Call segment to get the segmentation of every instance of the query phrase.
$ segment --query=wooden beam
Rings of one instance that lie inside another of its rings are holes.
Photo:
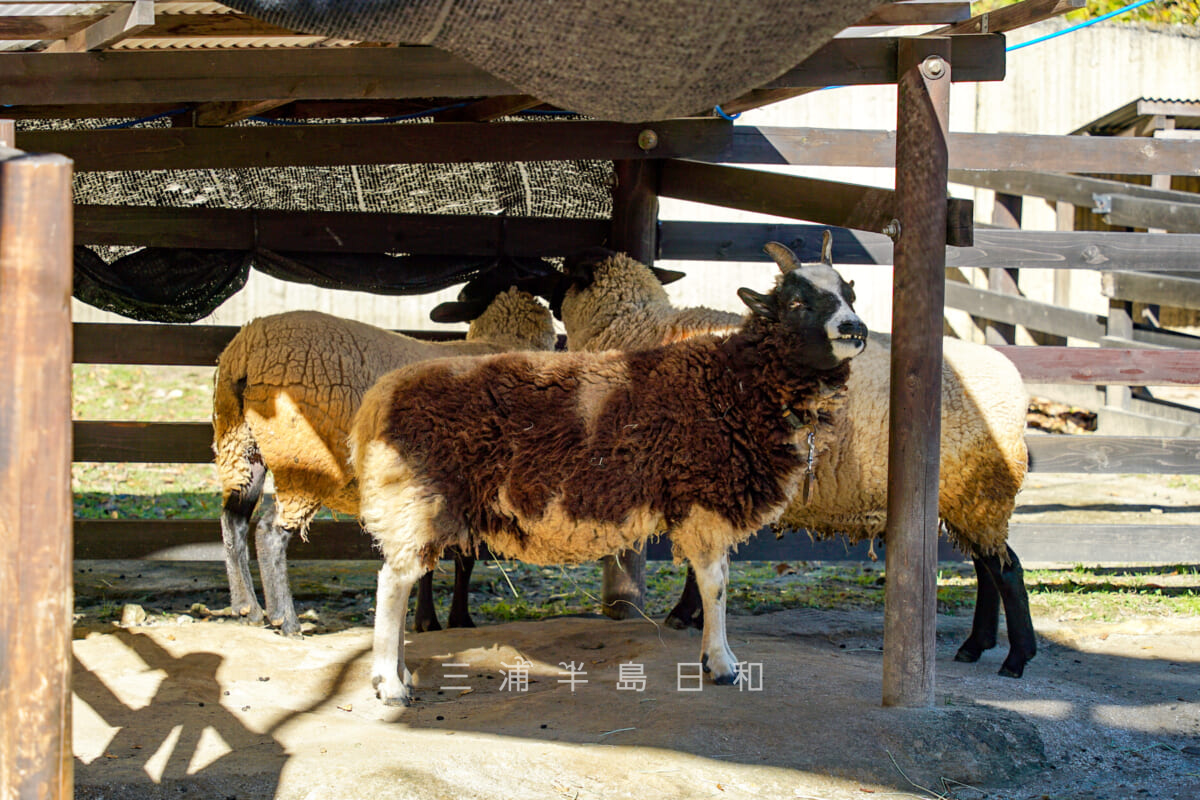
[[[1195,253],[1200,252],[1200,234],[1157,235],[1115,232],[1066,232],[1014,231],[981,228],[975,230],[973,247],[946,247],[947,267],[1010,268],[1051,268],[1062,271],[1085,269],[1200,271]],[[818,259],[821,233],[829,225],[663,221],[660,232],[661,258],[671,260],[731,261],[770,261],[760,248],[763,242],[773,240],[784,242],[809,261]],[[880,234],[834,228],[834,251],[837,264],[893,264],[892,240]]]
[[[946,181],[948,158],[946,140],[952,72],[950,40],[933,37],[901,41],[897,56],[899,77],[896,158],[897,231],[895,249],[893,308],[904,311],[893,315],[890,384],[887,510],[886,533],[887,542],[882,696],[884,706],[921,707],[933,704],[936,647],[938,506],[943,312],[948,219]]]
[[[900,204],[896,193],[885,189],[688,161],[669,160],[664,163],[659,191],[662,196],[851,228],[879,232],[900,215]],[[963,246],[971,244],[973,204],[970,200],[948,199],[947,227],[942,241]]]
[[[102,104],[107,103],[247,101],[279,98],[302,99],[389,99],[409,97],[473,97],[519,93],[511,85],[446,52],[430,47],[396,47],[392,48],[319,48],[278,50],[118,51],[103,53],[6,53],[0,64],[0,103],[18,105]]]
[[[1020,28],[1082,8],[1086,5],[1086,0],[1027,0],[1009,6],[998,8],[963,21],[934,31],[935,34],[950,35],[980,33],[1002,33]]]
[[[21,147],[64,154],[74,159],[77,172],[102,171],[463,162],[665,158],[711,156],[727,145],[732,125],[720,119],[685,119],[634,125],[595,121],[456,123],[409,125],[314,125],[217,128],[145,128],[114,130],[50,131],[22,132]],[[653,131],[657,144],[649,150],[639,146],[639,137],[645,130]]]
[[[100,559],[134,559],[223,561],[218,519],[125,519],[121,520],[75,520],[75,558],[79,560]],[[729,554],[732,561],[790,560],[868,561],[869,543],[850,545],[844,539],[814,540],[803,531],[790,531],[780,539],[766,529]],[[309,541],[294,536],[288,546],[288,558],[316,560],[379,560],[380,554],[372,538],[361,531],[356,521],[317,519],[311,523]],[[649,560],[672,561],[671,543],[665,538],[647,543],[646,554]],[[962,561],[963,557],[946,540],[940,540],[938,556],[940,561]],[[875,554],[886,553],[886,547],[883,542],[875,542]],[[484,544],[479,555],[480,560],[492,558]]]
[[[1027,436],[1031,470],[1041,472],[1070,472],[1096,474],[1200,474],[1200,439],[1114,436]]]
[[[868,26],[921,25],[964,21],[970,17],[970,2],[947,2],[943,0],[922,1],[916,0],[911,2],[889,2],[877,7],[855,23],[855,27]]]
[[[73,462],[187,463],[208,463],[212,461],[212,425],[207,422],[121,422],[76,420],[73,424]]]
[[[99,17],[82,15],[57,15],[51,16],[39,15],[0,16],[0,40],[30,40],[45,41],[63,39],[81,30],[95,21]]]
[[[1011,173],[1019,170],[1065,172],[1095,172],[1101,164],[1106,172],[1125,174],[1200,174],[1193,142],[1181,140],[1133,138],[974,133],[949,133],[948,142],[952,182],[980,185],[985,180],[989,187],[1015,194],[1029,194],[1004,187],[987,172]],[[894,167],[895,131],[797,127],[737,126],[730,147],[711,160],[725,163],[887,167]],[[988,171],[981,175],[962,170]],[[1010,180],[1020,181],[1014,174]]]
[[[1034,196],[1057,202],[1064,202],[1079,206],[1093,207],[1096,194],[1122,193],[1128,196],[1182,203],[1196,203],[1200,196],[1194,193],[1162,189],[1119,181],[1055,173],[1036,173],[1003,171],[989,172],[952,170],[950,176],[952,182],[1020,196]],[[1087,137],[1068,137],[1073,140],[1087,140]],[[1125,167],[1130,165],[1123,165],[1122,173],[1131,174]],[[1108,136],[1105,141],[1119,141]]]
[[[962,310],[975,316],[1010,324],[1018,324],[1033,330],[1095,342],[1099,341],[1105,334],[1103,319],[1095,314],[1038,302],[1021,297],[973,287],[960,283],[950,281],[945,284],[945,299],[946,307]]]
[[[71,161],[56,155],[29,155],[7,148],[0,153],[0,299],[5,311],[0,317],[0,434],[0,582],[5,594],[0,617],[0,798],[71,798],[74,754],[71,742],[71,659],[72,613],[70,309],[71,275]]]
[[[1200,564],[1200,536],[1196,536],[1196,527],[1189,525],[1121,524],[1085,524],[1012,523],[1009,528],[1009,543],[1025,565],[1038,564],[1083,564],[1091,566],[1154,565]]]
[[[1186,233],[1200,233],[1200,194],[1192,194],[1194,201],[1185,203],[1133,196],[1121,193],[1096,194],[1094,212],[1102,214],[1106,224],[1155,229]]]
[[[1111,299],[1165,305],[1190,309],[1200,309],[1200,272],[1195,278],[1189,277],[1119,271],[1101,273],[1101,294]]]
[[[292,251],[388,253],[397,252],[425,255],[453,254],[468,257],[494,256],[499,246],[497,221],[494,215],[439,215],[351,212],[320,212],[240,209],[81,205],[75,211],[75,243],[83,245],[121,245],[162,247]],[[560,257],[606,241],[609,234],[608,220],[510,217],[506,220],[506,250],[516,257]]]
[[[128,323],[74,323],[73,364],[118,364],[215,366],[217,358],[239,329],[235,326],[153,324]],[[402,330],[396,332],[426,341],[455,341],[463,338],[463,332],[448,330]]]
[[[768,89],[883,84],[895,83],[897,79],[896,56],[899,43],[905,40],[901,37],[876,37],[872,38],[841,38],[832,40],[799,65],[759,88]],[[968,34],[953,38],[954,81],[1001,81],[1005,75],[1005,40],[1002,34]]]
[[[61,41],[54,42],[46,48],[45,53],[80,53],[102,49],[131,36],[153,25],[155,17],[154,12],[154,0],[132,0],[108,16]]]
[[[1097,385],[1116,384],[1149,386],[1172,385],[1200,385],[1200,353],[1160,350],[1030,346],[1001,346],[994,348],[1012,360],[1027,383],[1047,383]]]

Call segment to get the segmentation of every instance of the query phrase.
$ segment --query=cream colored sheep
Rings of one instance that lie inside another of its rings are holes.
[[[643,543],[649,536],[669,535],[675,555],[694,564],[705,612],[700,661],[715,683],[732,684],[740,673],[723,629],[728,550],[781,513],[805,476],[808,454],[830,447],[831,417],[841,401],[850,359],[862,351],[868,331],[852,309],[850,290],[829,264],[802,264],[780,261],[784,273],[770,295],[739,289],[751,312],[742,328],[724,338],[698,337],[652,349],[595,353],[512,353],[499,356],[427,360],[385,375],[365,396],[350,437],[360,486],[361,520],[383,549],[376,612],[372,682],[385,704],[409,704],[412,679],[403,661],[404,621],[410,587],[452,545],[471,551],[485,542],[493,552],[539,564],[586,561]]]
[[[322,506],[357,517],[359,511],[356,482],[349,462],[348,431],[365,392],[380,376],[404,364],[441,356],[489,354],[517,350],[552,350],[556,339],[549,310],[532,295],[514,287],[495,295],[491,302],[458,303],[440,321],[451,321],[455,314],[475,315],[465,341],[431,342],[400,335],[366,324],[313,311],[289,312],[254,320],[242,328],[220,356],[214,390],[214,453],[224,497],[221,521],[233,613],[260,622],[264,614],[254,594],[247,549],[247,533],[251,515],[260,498],[267,469],[274,475],[276,494],[274,513],[261,520],[255,539],[269,622],[290,636],[300,631],[287,577],[286,546],[294,533],[305,537],[310,521]],[[465,595],[469,566],[459,561],[451,624],[470,624]],[[436,616],[419,623],[422,629],[437,627]],[[432,602],[424,605],[433,616]]]
[[[999,674],[1018,678],[1037,650],[1020,561],[1007,545],[1008,523],[1028,465],[1024,433],[1027,396],[1018,372],[1008,360],[990,347],[944,338],[939,514],[953,543],[975,561],[979,589],[972,632],[955,659],[975,662],[984,650],[995,646],[1001,598],[1008,623],[1010,650]],[[837,418],[838,434],[834,448],[817,463],[811,502],[795,499],[780,520],[782,527],[806,528],[818,536],[846,535],[853,543],[883,535],[886,523],[891,336],[873,334],[869,348],[854,361],[847,387],[847,409]],[[557,301],[571,350],[645,347],[703,333],[721,333],[741,323],[738,315],[704,308],[673,308],[664,289],[645,266],[620,253],[594,253],[588,258],[568,260],[566,271],[570,286]],[[666,620],[673,627],[702,627],[702,607],[691,573],[681,598]],[[827,233],[824,248],[832,246]]]

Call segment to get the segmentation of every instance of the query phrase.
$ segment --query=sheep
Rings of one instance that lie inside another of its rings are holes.
[[[778,517],[800,486],[808,463],[831,448],[832,418],[843,401],[850,360],[866,347],[867,328],[853,311],[851,290],[829,263],[807,264],[780,260],[781,275],[769,295],[743,288],[737,293],[751,310],[743,326],[727,338],[699,337],[653,349],[594,353],[521,353],[425,361],[387,374],[365,395],[351,431],[352,458],[360,483],[360,521],[383,550],[374,627],[372,682],[378,697],[388,705],[409,705],[413,693],[403,654],[404,620],[410,588],[450,544],[470,552],[485,542],[492,552],[538,564],[590,561],[666,533],[676,556],[694,565],[706,612],[700,662],[716,684],[734,683],[738,664],[725,639],[724,606],[729,550]]]
[[[1018,678],[1037,650],[1020,561],[1007,542],[1008,523],[1028,465],[1024,433],[1027,398],[1020,376],[1010,361],[991,348],[945,337],[943,359],[939,515],[953,544],[973,559],[979,584],[972,631],[955,656],[957,661],[976,662],[984,650],[995,647],[1001,598],[1009,631],[1010,650],[998,674]],[[838,431],[832,453],[817,465],[811,501],[795,500],[782,517],[780,527],[808,530],[821,538],[843,533],[853,543],[883,535],[886,523],[890,365],[890,336],[873,333],[871,348],[856,360],[847,386],[847,409],[836,421]],[[637,348],[680,339],[690,334],[720,332],[734,328],[742,318],[729,312],[674,308],[649,270],[626,255],[599,250],[566,262],[567,288],[560,288],[551,304],[567,331],[568,349]],[[665,621],[674,628],[702,627],[703,612],[696,584],[690,570],[682,597]],[[825,234],[823,252],[831,248],[831,238]]]
[[[233,614],[260,623],[264,614],[254,593],[247,549],[247,530],[269,469],[275,477],[276,496],[274,511],[263,516],[255,535],[268,621],[287,635],[298,635],[300,627],[287,579],[286,546],[295,532],[305,539],[310,521],[322,506],[351,515],[358,515],[357,486],[349,462],[348,431],[363,394],[381,375],[404,364],[439,356],[486,354],[517,350],[551,350],[557,342],[549,310],[520,285],[547,295],[556,281],[554,268],[546,262],[540,273],[518,275],[511,269],[499,269],[476,278],[461,291],[458,302],[442,304],[431,314],[437,322],[472,321],[465,341],[428,342],[315,311],[294,311],[252,320],[238,332],[220,356],[214,384],[214,452],[223,494],[221,526]],[[467,586],[474,559],[456,558],[456,585],[450,616],[451,626],[472,626],[467,606]],[[422,586],[418,631],[439,628],[432,604],[431,575]]]

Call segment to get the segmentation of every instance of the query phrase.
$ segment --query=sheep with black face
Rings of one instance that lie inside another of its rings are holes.
[[[674,555],[694,566],[705,610],[700,659],[716,684],[736,681],[738,664],[726,641],[724,608],[729,549],[779,517],[803,482],[810,455],[831,447],[832,417],[842,402],[851,359],[864,349],[868,331],[851,306],[851,290],[829,264],[798,264],[771,245],[783,274],[770,294],[738,290],[751,312],[742,327],[725,338],[703,337],[641,351],[590,353],[522,353],[425,361],[387,374],[365,395],[351,433],[352,458],[360,482],[360,519],[385,554],[378,585],[372,679],[378,695],[387,704],[409,704],[412,678],[403,663],[403,628],[410,589],[450,545],[471,552],[484,542],[493,553],[538,564],[590,561],[662,534],[670,536]]]

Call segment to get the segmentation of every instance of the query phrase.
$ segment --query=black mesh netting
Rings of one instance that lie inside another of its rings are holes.
[[[74,178],[74,199],[79,204],[378,212],[426,214],[497,214],[574,218],[608,218],[611,214],[611,163],[606,161],[491,163],[79,173]],[[74,297],[90,305],[141,321],[190,322],[207,316],[245,284],[250,268],[283,280],[330,288],[385,294],[418,294],[436,291],[472,279],[490,260],[404,254],[359,254],[110,247],[76,247]],[[21,122],[21,129],[102,127],[112,120]],[[166,119],[145,124],[170,125]]]
[[[361,40],[437,46],[545,101],[596,118],[635,122],[693,115],[759,87],[794,66],[878,5],[878,0],[721,0],[336,0],[224,0],[228,6],[277,25],[308,33]]]

